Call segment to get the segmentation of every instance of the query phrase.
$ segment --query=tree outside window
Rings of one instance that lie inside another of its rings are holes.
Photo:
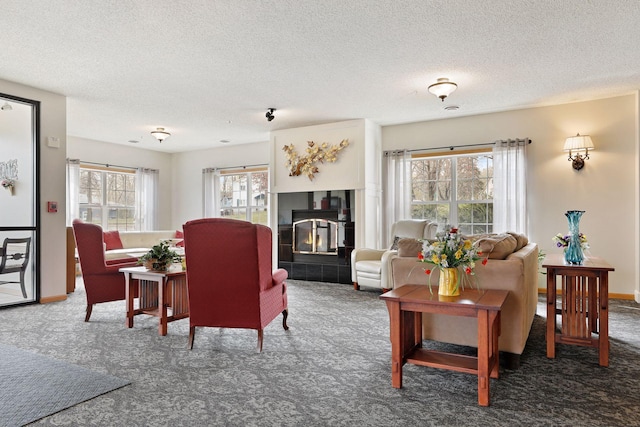
[[[255,171],[239,173],[231,173],[220,175],[220,217],[244,220],[259,224],[268,225],[268,199],[267,195],[268,187],[268,171]]]
[[[80,217],[83,221],[99,225],[105,230],[135,230],[135,172],[113,172],[105,170],[81,167],[79,181],[79,211]]]
[[[473,154],[471,155],[416,157],[411,161],[412,200],[411,205],[412,218],[419,219],[427,219],[438,223],[439,230],[443,230],[448,226],[457,226],[461,233],[467,234],[490,233],[493,229],[493,161],[490,154]]]

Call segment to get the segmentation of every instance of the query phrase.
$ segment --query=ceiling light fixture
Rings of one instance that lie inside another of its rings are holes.
[[[159,126],[156,130],[151,132],[151,135],[155,137],[160,143],[167,138],[171,136],[170,132],[166,132],[164,128],[160,127]]]
[[[428,87],[428,91],[444,101],[444,99],[457,89],[457,84],[453,82],[450,82],[448,78],[438,78],[436,83],[432,84]]]
[[[3,111],[9,111],[13,110],[13,107],[7,102],[6,101],[2,107],[0,107],[0,109]]]
[[[276,108],[269,108],[265,116],[269,122],[271,121],[276,117],[272,114],[276,111]]]

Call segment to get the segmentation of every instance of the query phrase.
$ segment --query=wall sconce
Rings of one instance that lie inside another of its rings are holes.
[[[152,136],[154,136],[160,143],[165,139],[171,136],[170,132],[166,132],[164,128],[160,127],[159,127],[154,131],[150,132]]]
[[[450,82],[448,78],[438,78],[436,83],[433,84],[428,87],[428,91],[444,101],[444,99],[457,89],[457,84],[453,82]]]
[[[579,133],[575,136],[567,138],[564,145],[564,150],[569,152],[568,160],[572,162],[572,167],[576,170],[581,170],[584,166],[584,160],[589,159],[589,150],[594,150],[595,148],[589,135],[580,135]],[[584,157],[582,154],[584,151]]]

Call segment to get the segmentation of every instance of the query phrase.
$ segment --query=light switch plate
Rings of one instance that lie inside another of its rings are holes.
[[[57,137],[47,137],[47,146],[50,147],[55,148],[59,148],[60,146],[60,139]]]

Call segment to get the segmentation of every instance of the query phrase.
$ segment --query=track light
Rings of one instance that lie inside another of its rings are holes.
[[[273,120],[276,117],[272,114],[277,110],[274,108],[269,108],[265,116],[269,122]]]

